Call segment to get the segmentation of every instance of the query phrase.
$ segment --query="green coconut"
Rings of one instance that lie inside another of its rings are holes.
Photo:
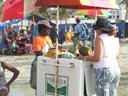
[[[91,48],[84,46],[83,46],[79,48],[79,53],[84,56],[86,56],[90,54],[92,54],[92,52]]]

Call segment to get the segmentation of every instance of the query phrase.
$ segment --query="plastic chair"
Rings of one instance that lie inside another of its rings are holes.
[[[18,42],[16,39],[17,46],[18,44],[17,51],[17,55],[19,55],[19,53],[20,49],[26,48],[25,49],[26,51],[26,55],[28,55],[28,50],[26,45],[25,42]],[[23,44],[24,46],[25,47],[20,47],[19,44]]]

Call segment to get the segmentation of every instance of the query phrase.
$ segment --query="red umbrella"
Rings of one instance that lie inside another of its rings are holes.
[[[2,10],[1,14],[3,17],[2,22],[6,21],[7,20],[18,18],[21,18],[22,19],[34,11],[36,8],[34,5],[36,1],[37,0],[6,0]]]
[[[4,6],[1,13],[2,13],[9,8],[21,1],[23,0],[6,0],[6,3],[5,1]]]

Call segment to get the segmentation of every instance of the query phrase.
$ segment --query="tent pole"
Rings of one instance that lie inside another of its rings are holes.
[[[10,47],[10,45],[8,39],[7,32],[4,26],[5,37],[6,36],[9,48],[11,54],[12,56],[12,51]]]
[[[34,14],[33,16],[33,26],[34,24]]]
[[[95,23],[97,19],[97,8],[95,6]],[[96,38],[96,31],[94,34],[94,38]]]
[[[93,34],[93,30],[91,30],[91,48],[93,51],[94,47],[94,41]],[[92,27],[94,22],[93,14],[92,17]]]
[[[22,31],[23,23],[23,19],[21,22],[21,29]]]
[[[57,92],[58,84],[58,66],[56,66],[56,81],[55,92],[55,96],[57,96]],[[56,63],[59,64],[58,57],[58,38],[56,38]],[[59,6],[57,6],[57,25],[56,23],[57,27],[57,35],[58,37],[58,33],[59,23],[58,25],[59,17]]]
[[[92,51],[94,48],[94,41],[96,37],[96,32],[94,30],[94,38],[92,40],[92,45],[91,43],[92,47]],[[95,6],[95,17],[94,24],[96,22],[97,18],[97,8]]]

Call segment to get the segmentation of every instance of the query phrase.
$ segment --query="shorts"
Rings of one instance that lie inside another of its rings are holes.
[[[8,92],[8,88],[3,86],[4,87],[0,87],[0,92],[3,88],[4,89]]]

